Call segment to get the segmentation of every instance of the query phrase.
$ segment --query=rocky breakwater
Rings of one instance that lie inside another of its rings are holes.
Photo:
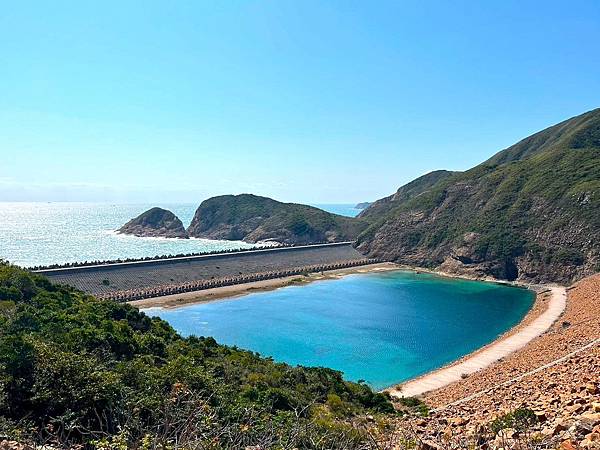
[[[158,207],[154,207],[146,211],[128,222],[119,229],[117,233],[133,235],[140,237],[153,237],[176,238],[187,239],[189,236],[180,219],[170,211]]]

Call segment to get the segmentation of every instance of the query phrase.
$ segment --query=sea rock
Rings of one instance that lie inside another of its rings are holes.
[[[133,235],[141,237],[152,237],[181,238],[186,239],[189,237],[180,219],[170,211],[158,207],[154,207],[146,211],[128,222],[117,231],[120,233]]]

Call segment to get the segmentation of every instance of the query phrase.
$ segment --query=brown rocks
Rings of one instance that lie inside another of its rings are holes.
[[[592,427],[596,426],[596,425],[600,424],[600,413],[587,413],[579,416],[579,420],[583,423],[588,424]]]
[[[564,441],[563,441],[560,446],[560,449],[563,450],[577,450],[577,446],[569,439]]]
[[[561,360],[566,354],[576,351],[598,339],[600,327],[600,274],[581,281],[569,291],[567,306],[563,318],[574,325],[563,329],[560,320],[545,334],[529,343],[526,347],[492,366],[472,374],[468,379],[459,381],[438,391],[426,394],[424,400],[431,406],[439,408],[427,421],[427,425],[419,427],[419,436],[425,439],[443,440],[448,443],[445,448],[485,448],[494,449],[523,448],[574,450],[587,449],[600,450],[600,344],[589,347],[568,358]],[[497,434],[491,433],[490,426],[495,419],[519,409],[529,409],[534,419],[525,426],[526,433],[517,427],[503,430]],[[477,392],[485,393],[456,406],[445,406],[451,403]],[[541,370],[534,370],[557,360],[558,362]],[[528,446],[525,439],[533,439]]]
[[[448,423],[453,426],[462,426],[468,423],[469,421],[469,419],[462,417],[454,417],[456,418],[452,418],[448,419]]]
[[[431,440],[422,440],[419,445],[419,450],[443,450],[443,447],[435,442]]]

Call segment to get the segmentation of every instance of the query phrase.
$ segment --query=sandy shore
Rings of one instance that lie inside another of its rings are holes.
[[[241,296],[257,292],[272,290],[287,286],[300,285],[316,281],[340,278],[347,275],[398,270],[399,266],[392,263],[379,263],[374,264],[314,273],[304,276],[300,275],[240,284],[172,295],[150,298],[128,302],[133,306],[143,309],[153,307],[174,308],[195,303],[200,303]]]
[[[505,381],[523,373],[528,372],[553,361],[588,344],[595,339],[600,337],[600,275],[595,275],[579,282],[567,289],[567,302],[565,310],[558,320],[554,322],[547,332],[529,342],[525,347],[489,367],[474,374],[465,379],[441,389],[428,393],[424,396],[432,406],[440,407],[471,395],[492,386],[498,386]]]

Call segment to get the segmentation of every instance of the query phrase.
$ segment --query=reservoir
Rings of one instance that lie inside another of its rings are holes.
[[[354,381],[363,380],[375,389],[382,389],[438,368],[491,342],[521,321],[533,304],[535,294],[525,289],[493,283],[445,278],[430,274],[419,274],[407,271],[349,275],[339,279],[319,281],[301,286],[292,286],[230,299],[185,306],[176,309],[152,308],[144,310],[147,314],[163,318],[183,335],[212,336],[220,343],[247,349],[292,365],[328,367],[343,372],[346,379]]]

